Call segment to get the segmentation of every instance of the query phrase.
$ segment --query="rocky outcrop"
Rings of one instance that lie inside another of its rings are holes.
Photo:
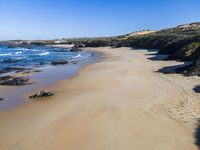
[[[167,58],[170,59],[177,59],[185,61],[188,61],[197,59],[199,55],[200,46],[200,42],[191,42],[191,43],[184,45],[173,54]]]
[[[19,86],[31,84],[30,79],[22,77],[18,77],[6,76],[2,76],[4,77],[0,77],[0,85],[9,86]]]
[[[53,94],[55,93],[45,90],[43,91],[41,91],[31,96],[28,97],[31,99],[35,99],[39,98],[50,97],[56,94]]]
[[[178,73],[181,73],[186,76],[200,76],[200,56],[195,62],[190,65],[176,69],[177,74]]]

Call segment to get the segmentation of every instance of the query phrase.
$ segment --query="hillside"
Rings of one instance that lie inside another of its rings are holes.
[[[200,22],[196,22],[194,23],[186,24],[177,26],[177,27],[165,29],[159,31],[149,30],[145,30],[134,32],[128,34],[112,37],[85,38],[67,38],[51,40],[42,40],[32,41],[22,40],[8,41],[0,42],[0,44],[6,44],[10,46],[14,46],[19,45],[24,46],[28,46],[31,44],[41,45],[62,44],[73,44],[77,47],[98,47],[102,46],[121,47],[146,48],[147,49],[158,49],[160,54],[169,54],[168,60],[189,61],[193,61],[193,64],[187,67],[178,70],[178,72],[183,73],[186,75],[200,75]]]
[[[193,61],[193,64],[187,67],[178,70],[178,72],[184,73],[186,75],[199,75],[200,77],[200,22],[195,22],[197,23],[186,24],[177,26],[177,27],[165,29],[159,31],[145,30],[124,35],[115,37],[100,38],[80,39],[76,39],[76,41],[75,41],[69,39],[65,41],[69,43],[74,43],[78,48],[81,44],[87,47],[110,46],[115,47],[127,47],[140,48],[153,49],[157,49],[159,50],[158,54],[167,54],[169,55],[168,60],[189,61]]]
[[[127,40],[129,44],[129,46],[134,47],[140,48],[159,49],[159,54],[167,54],[170,56],[166,59],[173,59],[183,61],[193,61],[195,62],[191,65],[187,67],[178,70],[180,73],[180,71],[184,73],[186,75],[200,75],[200,23],[192,23],[190,24],[180,25],[180,26],[159,31],[152,34],[145,35],[141,37],[131,37]]]

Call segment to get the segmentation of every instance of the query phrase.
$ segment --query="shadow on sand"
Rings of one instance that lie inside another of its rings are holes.
[[[191,64],[191,62],[185,62],[185,63],[180,65],[176,65],[164,67],[158,70],[157,72],[160,72],[165,74],[176,73],[176,69],[186,66]],[[200,150],[200,120],[199,120],[194,134],[195,141],[194,145],[195,144],[198,148]],[[155,53],[151,53],[153,54],[145,54],[149,56],[151,56],[147,59],[154,61],[160,61],[164,60],[169,56],[167,55],[162,55]],[[200,93],[200,85],[197,86],[192,89],[197,93]],[[154,52],[158,52],[155,50],[149,50],[147,51]],[[140,50],[138,49],[132,49],[135,50]]]
[[[192,89],[197,93],[200,93],[200,85],[197,86]]]
[[[158,54],[158,50],[154,49],[149,49],[146,51],[150,52],[154,52],[155,53],[146,54],[144,55],[151,56],[153,56],[148,58],[148,59],[154,61],[159,61],[164,60],[170,55]]]
[[[144,54],[148,56],[153,56],[147,59],[150,59],[148,60],[156,61],[160,61],[165,59],[170,55],[158,54],[157,54],[159,50],[155,49],[145,49],[146,50],[149,52],[153,52],[149,54]],[[130,48],[133,50],[137,50],[137,51],[141,50],[145,50],[143,49]]]
[[[164,74],[177,73],[176,69],[184,67],[192,63],[190,62],[184,62],[184,64],[170,66],[164,67],[158,70],[157,72],[164,73]],[[153,56],[148,58],[148,59],[154,61],[172,61],[170,60],[166,60],[166,58],[170,55],[159,54],[156,53],[152,54],[147,54],[145,55],[151,56]]]
[[[168,55],[154,54],[147,54],[145,55],[149,55],[153,57],[148,58],[149,60],[156,61],[160,61],[165,60],[168,56]]]
[[[195,143],[199,150],[200,150],[200,120],[197,125],[196,131],[195,132],[195,136],[194,134],[195,138]]]
[[[166,74],[177,73],[176,69],[184,67],[188,65],[188,63],[183,63],[185,64],[171,66],[164,67],[158,70],[157,72],[163,73]]]

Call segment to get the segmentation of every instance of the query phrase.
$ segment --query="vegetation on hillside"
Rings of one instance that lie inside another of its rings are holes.
[[[193,23],[189,24],[181,25],[180,26],[173,28],[166,29],[155,32],[149,32],[149,34],[128,34],[120,36],[115,37],[103,38],[98,38],[92,39],[94,38],[86,39],[78,39],[75,41],[72,40],[71,43],[73,43],[78,46],[83,45],[87,47],[109,46],[116,47],[127,47],[140,48],[153,49],[157,49],[159,50],[158,54],[167,54],[170,56],[166,59],[170,59],[182,61],[193,61],[193,64],[178,70],[179,72],[183,72],[186,75],[199,75],[200,77],[200,23]]]
[[[15,45],[20,45],[27,46],[31,44],[41,45],[62,44],[73,44],[77,47],[98,47],[102,46],[121,47],[145,48],[148,49],[158,49],[160,54],[167,54],[170,56],[166,59],[170,59],[182,61],[193,61],[193,64],[184,68],[180,69],[179,68],[179,72],[183,72],[188,75],[200,75],[200,60],[200,22],[195,22],[197,23],[186,24],[178,26],[174,28],[165,29],[159,31],[145,30],[124,35],[113,37],[88,38],[66,38],[61,39],[51,40],[39,41],[41,40],[33,41],[23,41],[19,40],[2,42],[0,43],[7,44],[10,46]]]

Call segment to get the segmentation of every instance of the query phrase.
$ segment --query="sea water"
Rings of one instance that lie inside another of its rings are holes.
[[[86,59],[90,57],[92,55],[89,53],[84,51],[76,52],[71,52],[70,49],[44,46],[36,46],[32,45],[34,46],[29,46],[28,48],[22,47],[14,47],[4,46],[0,46],[0,72],[6,71],[7,68],[30,68],[41,67],[51,65],[52,62],[57,61],[70,61]]]

